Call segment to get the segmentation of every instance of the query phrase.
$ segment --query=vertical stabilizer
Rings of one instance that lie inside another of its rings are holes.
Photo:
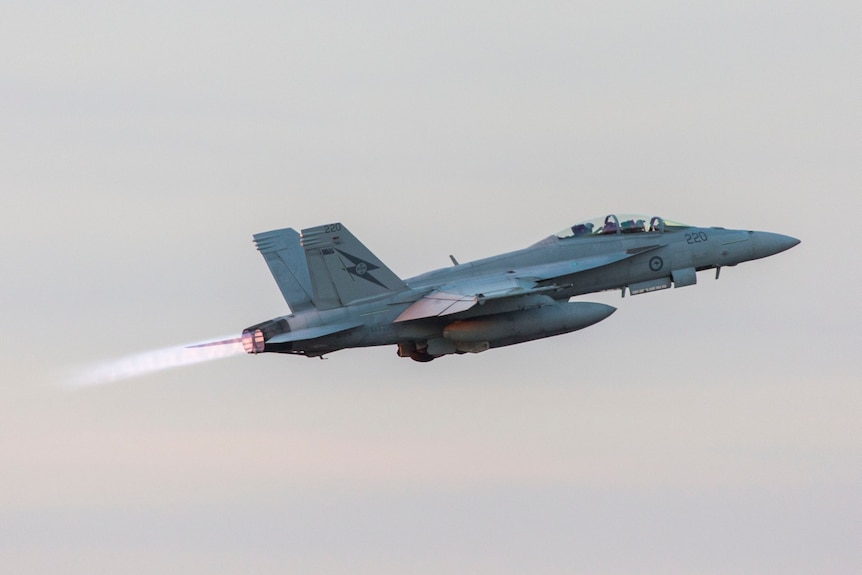
[[[303,248],[300,243],[300,234],[291,228],[287,228],[255,234],[253,238],[258,249],[263,256],[291,311],[295,313],[313,307],[311,282]]]
[[[302,230],[301,241],[308,264],[313,300],[318,309],[329,309],[346,305],[358,300],[375,297],[406,288],[405,283],[373,254],[340,223],[336,223]]]

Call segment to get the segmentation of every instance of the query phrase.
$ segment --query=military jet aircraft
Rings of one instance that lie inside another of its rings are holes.
[[[249,354],[280,353],[317,357],[345,348],[397,345],[397,354],[423,363],[450,354],[477,353],[491,349],[576,331],[608,318],[617,308],[600,303],[569,301],[574,296],[615,289],[633,295],[696,284],[698,271],[714,269],[717,279],[721,268],[777,254],[799,244],[798,239],[780,234],[709,227],[695,227],[657,217],[611,215],[575,224],[524,249],[462,264],[450,256],[453,265],[403,281],[339,222],[296,231],[289,227],[252,236],[292,313],[248,327],[238,339]]]

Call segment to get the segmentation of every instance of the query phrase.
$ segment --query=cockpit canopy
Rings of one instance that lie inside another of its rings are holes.
[[[651,217],[639,214],[624,214],[616,215],[612,214],[604,217],[595,218],[578,223],[559,232],[555,236],[559,239],[594,237],[608,235],[656,232],[660,233],[677,231],[691,226],[681,223],[663,219],[657,216]]]

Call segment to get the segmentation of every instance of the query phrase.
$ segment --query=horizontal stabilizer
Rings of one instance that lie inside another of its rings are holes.
[[[350,330],[362,326],[363,322],[352,322],[350,323],[342,323],[309,328],[283,333],[275,336],[266,341],[267,344],[277,344],[316,339],[317,338]]]

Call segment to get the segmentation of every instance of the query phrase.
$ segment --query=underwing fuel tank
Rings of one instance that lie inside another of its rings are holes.
[[[608,305],[590,302],[569,302],[543,306],[532,309],[456,321],[445,327],[443,331],[444,338],[456,343],[466,344],[488,342],[492,348],[571,332],[588,327],[609,317],[617,309]]]

